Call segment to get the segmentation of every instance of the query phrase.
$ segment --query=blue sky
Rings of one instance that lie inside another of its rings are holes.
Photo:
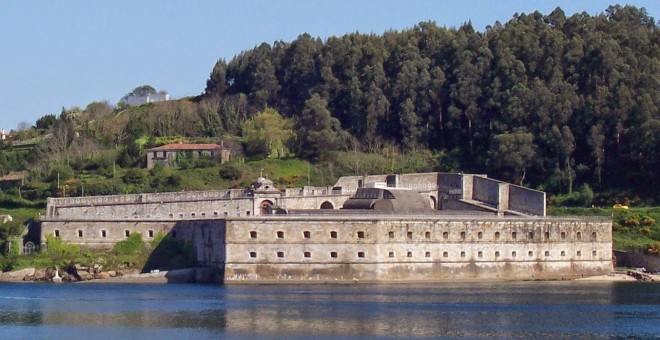
[[[469,20],[480,31],[497,20],[505,23],[516,13],[529,13],[537,10],[546,15],[559,5],[568,16],[583,11],[595,15],[605,10],[613,2],[597,0],[554,1],[550,0],[468,1],[443,0],[425,1],[369,1],[349,0],[305,1],[131,1],[127,0],[101,1],[67,1],[3,0],[0,4],[0,129],[16,129],[21,121],[32,125],[41,116],[51,113],[59,115],[62,107],[85,106],[91,102],[107,100],[115,105],[124,94],[140,85],[149,84],[160,90],[166,90],[175,98],[202,93],[213,65],[220,58],[228,59],[265,41],[271,43],[276,40],[291,41],[304,32],[321,38],[353,32],[380,34],[389,29],[399,30],[411,27],[418,22],[432,20],[441,26],[456,27]],[[641,0],[625,2],[643,8],[658,21],[660,13],[660,0]]]

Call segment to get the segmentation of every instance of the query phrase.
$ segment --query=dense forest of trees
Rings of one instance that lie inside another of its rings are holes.
[[[393,164],[382,170],[417,171],[437,170],[475,172],[556,193],[569,193],[587,185],[598,193],[630,192],[659,202],[660,136],[660,34],[657,23],[642,8],[613,6],[600,15],[577,14],[567,17],[559,8],[547,15],[537,13],[515,15],[507,24],[496,23],[479,33],[468,23],[458,28],[445,28],[428,21],[406,30],[386,32],[382,35],[355,33],[323,40],[304,34],[291,42],[264,43],[229,60],[216,62],[202,96],[133,107],[115,106],[105,102],[90,103],[86,108],[63,108],[59,116],[47,115],[38,120],[33,129],[17,132],[18,140],[42,136],[39,153],[17,150],[0,152],[0,173],[24,169],[42,169],[41,174],[49,177],[53,162],[62,162],[85,171],[138,166],[143,157],[144,148],[155,144],[155,138],[173,136],[216,138],[234,136],[246,143],[246,151],[265,156],[274,153],[278,157],[291,150],[299,157],[337,167],[341,164],[375,163],[375,154]],[[394,163],[403,159],[412,165],[395,168]],[[133,90],[154,90],[146,84]],[[368,171],[356,166],[354,172]]]
[[[320,127],[336,136],[346,132],[355,138],[350,142],[335,137],[319,143],[310,142],[311,133],[298,138],[305,147],[299,148],[301,156],[314,159],[330,150],[356,147],[365,152],[377,151],[386,146],[394,146],[405,152],[424,150],[440,151],[465,171],[487,172],[492,176],[557,192],[572,192],[578,183],[586,183],[598,190],[628,188],[657,196],[660,164],[660,116],[660,33],[654,20],[642,8],[613,6],[600,15],[577,14],[567,17],[559,8],[547,15],[537,13],[516,15],[506,24],[496,23],[482,32],[476,32],[468,22],[458,29],[440,27],[432,22],[421,23],[411,29],[379,35],[355,33],[323,40],[304,34],[292,42],[264,43],[235,57],[229,62],[220,59],[213,69],[203,99],[217,103],[220,121],[225,131],[233,133],[240,122],[267,106],[275,108],[284,116],[298,119],[298,132],[310,131],[310,114],[326,121]],[[332,117],[321,117],[329,111]]]

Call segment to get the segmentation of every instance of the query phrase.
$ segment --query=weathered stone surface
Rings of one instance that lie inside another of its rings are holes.
[[[121,276],[136,275],[140,274],[140,271],[136,269],[125,269],[117,271],[117,276]]]
[[[47,280],[47,272],[45,268],[41,268],[36,270],[35,271],[33,279],[36,281],[43,281]]]
[[[24,268],[24,269],[8,272],[2,273],[2,275],[0,275],[0,281],[10,282],[15,281],[22,281],[27,277],[29,278],[34,276],[35,272],[35,268]]]
[[[86,271],[80,271],[77,273],[81,281],[85,281],[90,280],[94,278],[94,276],[93,274]]]
[[[107,272],[110,277],[115,277],[117,276],[117,272],[115,271],[109,271]]]
[[[96,279],[107,279],[111,277],[111,275],[107,272],[100,272],[96,275]]]

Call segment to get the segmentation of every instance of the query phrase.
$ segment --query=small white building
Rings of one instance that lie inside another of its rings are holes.
[[[149,103],[157,102],[166,101],[170,100],[170,97],[168,93],[162,92],[163,93],[148,94],[144,96],[131,96],[127,97],[125,101],[127,105],[132,106],[138,106]]]

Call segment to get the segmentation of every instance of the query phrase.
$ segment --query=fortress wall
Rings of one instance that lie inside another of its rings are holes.
[[[611,270],[611,222],[587,220],[578,221],[550,219],[532,220],[481,218],[453,221],[417,218],[412,219],[382,218],[339,218],[326,219],[278,217],[266,219],[230,219],[227,223],[227,260],[225,268],[226,282],[298,280],[327,282],[359,280],[444,280],[489,278],[510,279],[553,279],[605,274]],[[595,240],[590,238],[595,231]]]
[[[46,220],[50,219],[57,220],[96,219],[103,218],[143,219],[146,218],[187,218],[221,217],[226,214],[235,216],[239,213],[244,214],[248,211],[253,212],[253,205],[251,199],[235,199],[233,200],[176,201],[159,203],[161,202],[129,204],[110,204],[83,206],[53,207],[50,216],[46,216]]]
[[[339,209],[349,197],[348,195],[286,196],[282,197],[278,194],[257,194],[252,197],[229,199],[216,199],[165,201],[161,202],[149,200],[131,204],[124,203],[118,204],[113,201],[109,203],[100,203],[88,205],[77,205],[67,206],[57,205],[49,207],[49,215],[45,216],[45,220],[114,219],[140,219],[163,218],[188,219],[248,216],[261,215],[260,209],[262,202],[269,201],[278,206],[289,209],[319,209],[324,202],[329,202],[335,209]]]
[[[544,192],[531,189],[515,185],[509,184],[509,210],[519,211],[530,215],[539,216],[546,216],[546,206],[545,204],[546,196]]]
[[[465,197],[468,199],[472,199],[476,200],[481,201],[490,205],[497,207],[500,201],[499,192],[499,185],[501,182],[499,181],[477,176],[473,176],[473,190],[472,197]]]
[[[422,190],[428,191],[429,190],[438,190],[438,181],[439,173],[414,173],[412,174],[404,174],[398,175],[398,180],[397,187],[410,189],[419,191]]]
[[[42,225],[42,244],[46,235],[57,235],[65,242],[97,248],[109,248],[133,233],[139,232],[148,244],[159,232],[192,243],[200,265],[219,268],[224,272],[226,282],[314,281],[319,282],[384,281],[409,281],[501,279],[555,279],[606,274],[611,270],[611,221],[599,219],[533,219],[453,216],[446,218],[431,217],[353,216],[273,216],[269,217],[231,217],[220,219],[179,220],[175,219],[82,221],[44,221]]]
[[[462,174],[440,173],[438,180],[438,186],[439,190],[450,193],[456,193],[462,190]]]
[[[79,245],[95,249],[111,249],[117,242],[127,239],[130,234],[140,233],[144,242],[150,245],[156,236],[160,233],[174,238],[183,240],[192,244],[198,259],[199,263],[205,263],[211,266],[221,267],[225,260],[225,220],[221,219],[215,220],[204,219],[195,221],[167,220],[150,220],[130,221],[122,220],[90,221],[48,221],[42,222],[42,232],[41,245],[46,244],[46,236],[56,236],[66,243]]]

